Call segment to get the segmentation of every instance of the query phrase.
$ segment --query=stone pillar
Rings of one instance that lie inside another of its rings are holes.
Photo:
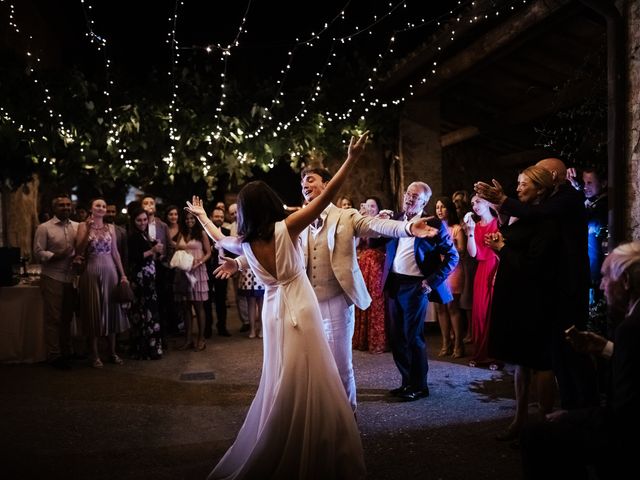
[[[399,202],[407,186],[414,181],[422,181],[428,184],[432,190],[432,198],[427,207],[427,211],[433,213],[435,208],[435,198],[443,195],[442,151],[440,141],[440,101],[436,100],[418,100],[407,102],[403,115],[400,121],[401,163],[401,176],[398,188]]]
[[[627,236],[635,240],[640,239],[640,2],[634,1],[626,1],[626,8],[627,30],[628,88],[627,97],[628,101],[627,120],[628,143],[626,148],[627,152],[628,165],[627,169],[628,177],[627,191],[629,207],[627,224],[629,228]]]

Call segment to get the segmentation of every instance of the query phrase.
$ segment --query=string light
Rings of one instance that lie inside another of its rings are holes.
[[[66,144],[73,143],[75,140],[70,129],[66,128],[61,114],[55,112],[51,104],[51,97],[48,88],[40,85],[36,75],[36,71],[31,62],[34,61],[36,65],[42,61],[38,55],[31,52],[30,44],[33,39],[31,35],[26,36],[22,34],[15,18],[15,6],[11,3],[4,0],[0,0],[0,3],[7,3],[9,7],[8,21],[9,25],[16,35],[19,35],[26,39],[27,48],[25,55],[27,58],[27,75],[35,85],[41,89],[42,99],[42,103],[47,111],[49,116],[56,126],[57,132]]]

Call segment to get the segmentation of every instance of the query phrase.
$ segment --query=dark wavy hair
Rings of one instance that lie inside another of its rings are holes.
[[[256,239],[266,240],[270,240],[274,233],[274,223],[287,217],[287,213],[284,208],[284,203],[277,193],[273,190],[263,181],[252,181],[244,186],[240,191],[237,198],[237,202],[238,210],[237,214],[238,230],[238,235],[243,237],[243,242],[249,242]]]
[[[456,207],[450,197],[443,196],[436,199],[436,203],[441,202],[447,210],[447,218],[445,218],[447,225],[452,226],[460,223],[459,217],[457,213]]]
[[[143,213],[147,214],[148,219],[148,213],[143,209],[141,205],[136,206],[129,211],[129,232],[136,232],[140,231],[136,228],[135,220],[139,215]],[[148,232],[148,226],[146,231],[145,229],[145,233]]]
[[[190,239],[194,239],[202,243],[202,233],[204,230],[196,216],[188,212],[184,211],[179,213],[179,234],[175,236],[176,240],[181,233],[186,243]],[[186,220],[188,215],[194,216],[195,222],[194,226],[191,228],[186,224]]]

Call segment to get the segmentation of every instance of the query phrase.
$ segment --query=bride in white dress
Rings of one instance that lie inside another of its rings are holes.
[[[306,274],[303,256],[298,240],[299,234],[318,217],[336,194],[363,151],[367,136],[367,132],[357,140],[351,138],[347,159],[321,194],[304,208],[286,217],[282,201],[265,182],[251,182],[240,191],[238,198],[238,237],[225,237],[208,218],[199,198],[194,196],[186,209],[195,215],[212,238],[228,251],[245,255],[254,273],[266,287],[262,314],[264,347],[262,375],[256,396],[234,443],[209,475],[208,479],[295,479],[306,480],[359,479],[365,477],[363,450],[357,425],[322,328],[321,314],[315,294]]]

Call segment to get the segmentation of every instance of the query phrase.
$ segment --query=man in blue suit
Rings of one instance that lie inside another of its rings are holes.
[[[427,220],[429,225],[438,229],[438,234],[432,238],[393,238],[387,244],[385,266],[383,272],[383,279],[389,314],[389,339],[394,361],[402,376],[402,383],[400,387],[389,392],[405,401],[414,401],[429,395],[427,380],[428,365],[425,340],[423,334],[425,316],[429,300],[444,303],[450,302],[453,298],[445,280],[459,262],[459,256],[445,224],[436,218]],[[432,194],[430,187],[424,182],[412,182],[404,195],[403,211],[395,219],[410,221],[421,217],[422,213]]]

